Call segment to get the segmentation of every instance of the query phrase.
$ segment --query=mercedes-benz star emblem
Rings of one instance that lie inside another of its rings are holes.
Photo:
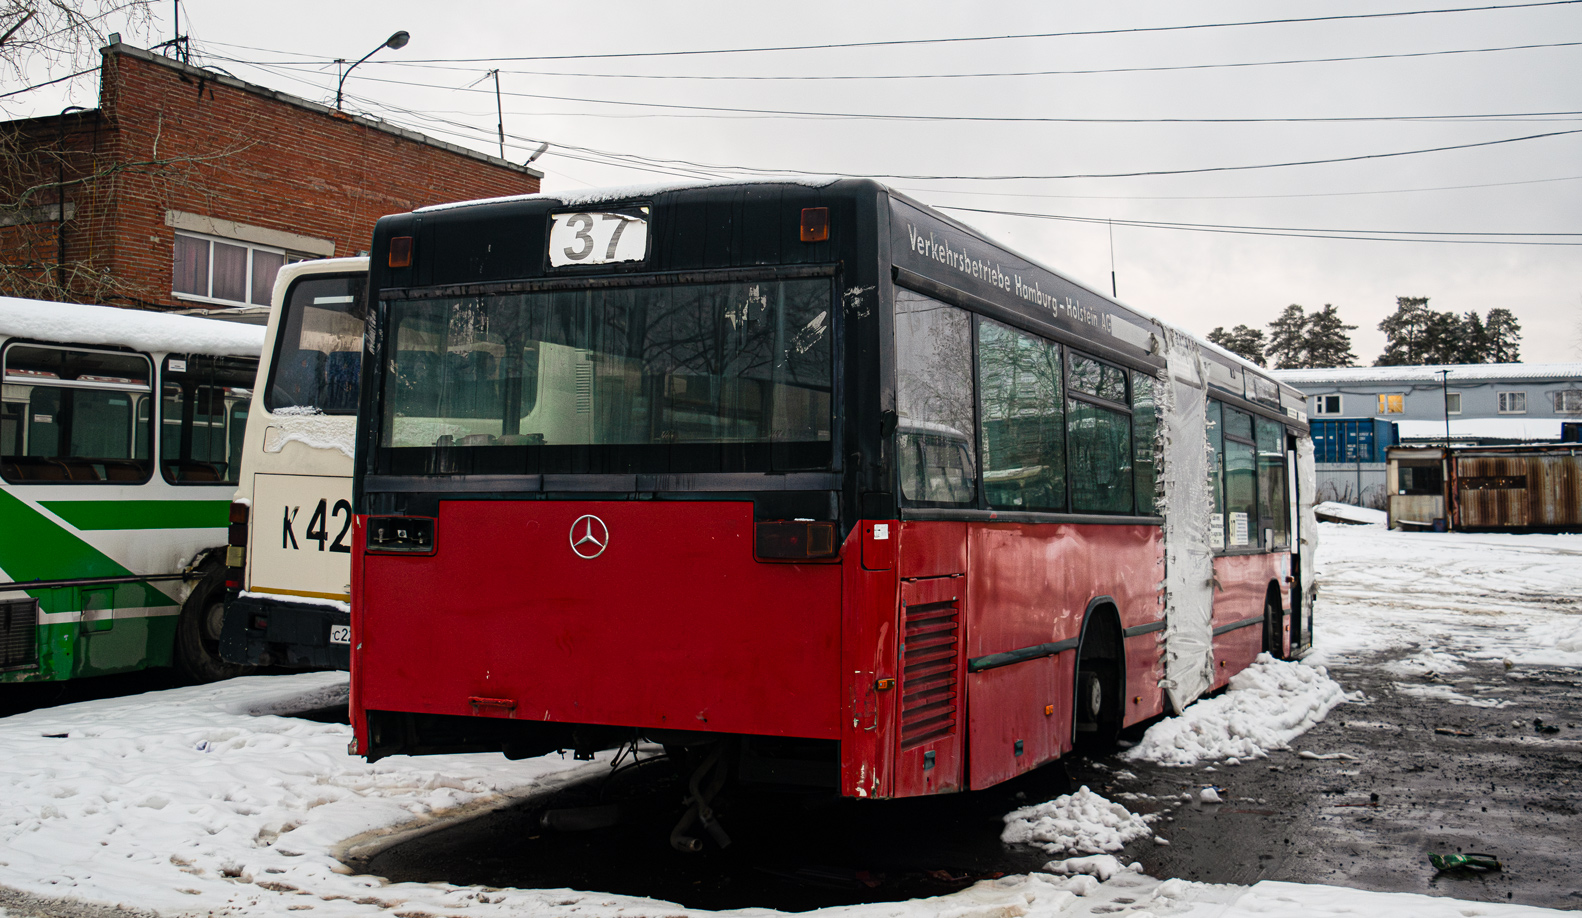
[[[605,551],[609,540],[607,525],[598,517],[588,513],[575,520],[571,528],[570,541],[573,552],[582,558],[590,560],[599,556]]]

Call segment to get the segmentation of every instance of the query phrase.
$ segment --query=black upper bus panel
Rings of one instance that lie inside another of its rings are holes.
[[[652,272],[661,264],[665,273],[795,264],[829,264],[841,260],[842,229],[853,226],[859,200],[874,201],[879,187],[873,182],[844,180],[820,185],[784,183],[726,184],[632,192],[631,196],[596,198],[579,195],[541,195],[435,207],[381,219],[376,227],[374,252],[385,253],[390,237],[408,235],[416,238],[411,269],[388,269],[388,261],[376,258],[371,267],[377,289],[492,284],[545,277]],[[648,256],[642,261],[589,267],[551,268],[547,259],[550,216],[571,211],[624,210],[639,206],[650,206]],[[800,242],[800,210],[813,207],[830,208],[830,237],[826,242]]]

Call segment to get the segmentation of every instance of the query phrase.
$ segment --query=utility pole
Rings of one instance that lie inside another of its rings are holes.
[[[503,126],[503,109],[501,101],[500,81],[499,76],[500,72],[497,68],[489,72],[494,76],[497,105],[497,128],[499,140],[500,159],[505,160],[505,150]]]

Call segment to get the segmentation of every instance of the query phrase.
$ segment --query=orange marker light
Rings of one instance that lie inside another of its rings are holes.
[[[1054,705],[1050,704],[1045,706],[1044,712],[1046,716],[1052,716],[1054,712]]]
[[[800,241],[806,243],[827,241],[829,237],[829,209],[826,207],[802,208],[800,227]]]
[[[414,240],[412,236],[398,236],[391,239],[390,243],[388,264],[389,268],[403,268],[411,266]]]

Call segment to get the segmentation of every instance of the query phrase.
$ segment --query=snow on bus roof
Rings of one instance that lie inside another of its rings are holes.
[[[151,352],[207,354],[221,356],[258,356],[262,350],[266,330],[260,326],[158,312],[7,297],[0,297],[0,335],[61,343],[95,345],[120,345]]]
[[[553,201],[568,207],[577,207],[635,198],[648,197],[670,191],[752,184],[764,184],[762,177],[704,181],[681,181],[635,184],[621,186],[597,187],[561,192],[516,195],[437,204],[415,209],[414,213],[431,213],[458,208],[489,204],[529,201]],[[838,176],[766,180],[778,184],[789,184],[810,187],[824,187],[839,180]]]

